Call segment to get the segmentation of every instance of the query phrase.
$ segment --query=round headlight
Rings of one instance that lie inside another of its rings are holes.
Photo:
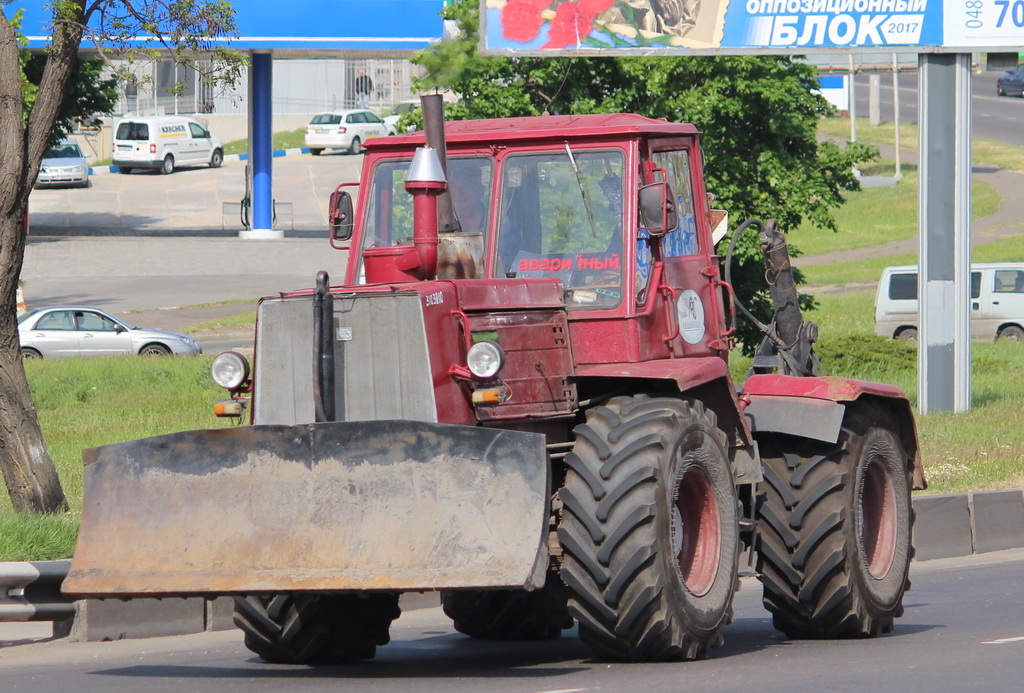
[[[215,358],[211,367],[211,374],[216,383],[222,387],[229,390],[239,387],[248,379],[250,371],[249,363],[245,357],[237,352],[229,351],[220,354]]]
[[[486,379],[495,377],[504,365],[505,355],[501,347],[494,341],[485,340],[474,344],[470,349],[467,356],[467,364],[471,372],[479,378]]]

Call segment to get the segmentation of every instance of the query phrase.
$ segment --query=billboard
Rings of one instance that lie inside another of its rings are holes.
[[[483,48],[486,53],[539,55],[588,52],[618,54],[714,53],[729,54],[767,52],[780,54],[836,49],[875,50],[885,52],[960,52],[1001,47],[1016,51],[1024,42],[1024,0],[482,0]]]
[[[239,38],[217,42],[234,49],[355,50],[411,51],[421,49],[440,39],[443,33],[443,22],[440,16],[445,0],[305,0],[284,5],[278,0],[233,0]],[[45,47],[52,16],[49,0],[16,0],[5,7],[6,16],[12,17],[15,10],[24,8],[22,31],[29,39],[31,48]],[[148,37],[140,36],[137,43],[145,44]]]

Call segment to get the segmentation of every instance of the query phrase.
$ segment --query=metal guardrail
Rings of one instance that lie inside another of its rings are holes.
[[[32,562],[0,562],[0,621],[60,621],[73,618],[76,612],[75,603],[61,593],[61,585],[69,570],[70,560]]]

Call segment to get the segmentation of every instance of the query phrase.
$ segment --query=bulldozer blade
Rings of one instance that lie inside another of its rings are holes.
[[[80,536],[63,592],[76,597],[177,596],[311,591],[380,590],[411,591],[444,588],[542,587],[548,560],[549,476],[544,437],[538,434],[412,421],[323,422],[296,426],[265,425],[178,433],[85,450],[84,500]]]

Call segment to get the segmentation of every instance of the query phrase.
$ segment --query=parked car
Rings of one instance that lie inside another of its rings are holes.
[[[976,263],[971,265],[971,337],[977,340],[1024,340],[1024,263]],[[875,305],[876,334],[916,342],[918,334],[918,277],[916,265],[884,268],[879,285]]]
[[[84,154],[78,143],[73,139],[65,138],[45,151],[40,167],[36,182],[36,186],[89,187],[89,168]]]
[[[1024,70],[1019,70],[1014,72],[1007,72],[997,80],[997,96],[1010,96],[1014,95],[1024,97]]]
[[[138,168],[158,169],[161,174],[169,174],[179,167],[186,166],[207,165],[213,168],[221,166],[224,160],[223,145],[220,139],[214,136],[199,122],[182,116],[158,116],[126,119],[118,124],[114,137],[112,162],[122,173],[127,174]]]
[[[419,98],[402,101],[395,105],[390,115],[384,117],[384,122],[397,131],[398,122],[403,115],[419,110],[421,107]]]
[[[305,145],[313,155],[320,155],[322,151],[329,148],[346,149],[352,154],[359,154],[362,150],[362,143],[373,137],[396,135],[395,127],[387,125],[379,116],[368,110],[354,109],[316,114],[307,127],[305,133]]]
[[[110,355],[195,355],[201,353],[201,348],[194,339],[186,335],[159,329],[138,328],[97,308],[82,306],[52,306],[27,312],[17,318],[22,357],[27,358],[47,358]]]

